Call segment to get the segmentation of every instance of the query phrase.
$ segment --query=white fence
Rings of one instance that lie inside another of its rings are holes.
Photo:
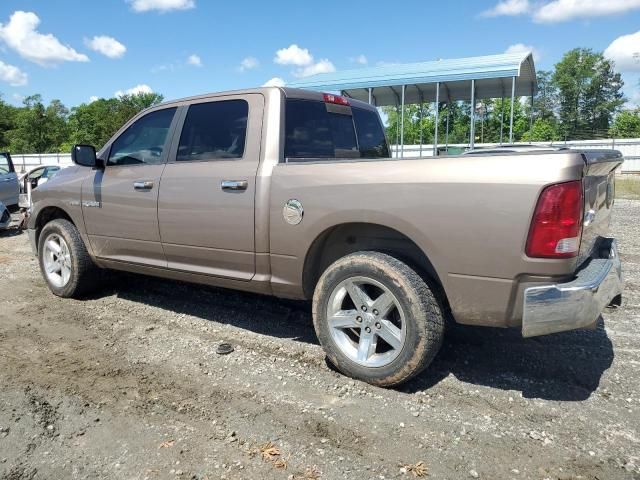
[[[49,154],[11,154],[12,161],[16,170],[22,173],[34,167],[41,165],[59,165],[63,167],[72,165],[72,162],[70,153],[66,154],[60,153],[53,153]]]
[[[608,139],[606,140],[592,140],[561,142],[556,142],[555,145],[579,148],[604,149],[613,149],[620,150],[626,158],[622,168],[622,173],[640,173],[640,139]],[[22,172],[40,165],[59,165],[63,167],[71,165],[72,163],[70,154],[12,154],[12,159],[16,169]],[[433,155],[433,145],[404,145],[404,158],[412,158],[422,156],[427,157]],[[467,144],[452,144],[448,146],[462,149],[466,148]],[[497,144],[476,144],[476,147],[493,147]],[[397,146],[393,145],[391,149],[394,157],[396,156]],[[549,142],[534,142],[535,145],[549,145]]]
[[[621,172],[624,173],[640,173],[640,139],[608,139],[606,140],[590,140],[559,142],[554,143],[555,146],[564,146],[572,148],[607,149],[612,149],[619,150],[626,157]],[[433,155],[433,144],[426,144],[422,145],[404,145],[404,158],[428,157]],[[449,144],[449,147],[463,150],[468,148],[468,144]],[[487,147],[495,147],[499,144],[482,143],[481,144],[476,143],[476,148]],[[391,148],[393,156],[396,157],[399,152],[399,147],[393,144]],[[548,146],[550,142],[530,142],[535,145]],[[526,145],[523,143],[516,143],[516,145]],[[441,144],[439,148],[445,147]]]

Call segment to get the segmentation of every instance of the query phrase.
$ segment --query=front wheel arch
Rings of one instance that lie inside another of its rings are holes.
[[[77,228],[77,226],[68,213],[62,208],[55,206],[51,206],[41,209],[38,213],[34,224],[36,232],[35,240],[36,248],[38,247],[41,233],[43,228],[50,222],[54,220],[61,219],[66,220],[72,224],[73,226]]]

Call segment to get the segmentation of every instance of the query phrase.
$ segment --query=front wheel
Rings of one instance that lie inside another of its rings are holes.
[[[55,295],[66,298],[76,298],[94,289],[98,283],[98,269],[93,262],[75,225],[65,219],[56,219],[46,224],[40,233],[38,245],[38,256],[41,272],[49,288]]]
[[[444,331],[444,318],[440,307],[432,291],[418,274],[403,262],[386,254],[375,252],[359,252],[344,257],[331,264],[321,277],[316,287],[313,302],[313,316],[316,332],[329,360],[344,374],[380,386],[392,386],[402,383],[417,374],[429,365],[441,347]]]

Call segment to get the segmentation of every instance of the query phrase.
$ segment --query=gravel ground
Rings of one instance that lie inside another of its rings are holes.
[[[51,295],[42,281],[25,234],[0,233],[0,478],[15,480],[36,478],[211,479],[370,479],[413,478],[423,467],[430,478],[571,479],[640,479],[640,202],[623,200],[617,202],[613,231],[619,240],[627,282],[623,309],[607,310],[597,329],[523,340],[517,331],[458,327],[449,331],[443,350],[428,371],[400,389],[385,390],[345,378],[329,368],[315,339],[308,304],[125,274],[113,275],[104,291],[83,301],[63,300]],[[214,352],[221,341],[233,342],[236,351],[223,357]]]

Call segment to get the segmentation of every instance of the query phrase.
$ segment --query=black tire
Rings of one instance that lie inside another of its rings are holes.
[[[313,321],[318,338],[325,351],[329,361],[341,372],[348,376],[382,387],[394,386],[406,381],[420,372],[430,364],[439,350],[443,341],[445,322],[443,312],[432,290],[416,272],[404,263],[389,255],[376,252],[358,252],[341,258],[328,267],[321,277],[316,287],[313,300]],[[404,312],[405,339],[395,359],[386,365],[373,367],[361,365],[345,354],[331,334],[327,313],[332,292],[348,279],[357,277],[373,279],[386,287],[394,296]]]
[[[93,262],[75,225],[66,219],[55,219],[45,225],[39,235],[38,248],[38,259],[42,275],[52,293],[63,298],[78,298],[96,289],[100,282],[99,270]],[[61,287],[54,285],[49,279],[45,271],[44,262],[44,243],[51,234],[59,235],[66,243],[69,250],[71,262],[71,274],[68,282]]]

